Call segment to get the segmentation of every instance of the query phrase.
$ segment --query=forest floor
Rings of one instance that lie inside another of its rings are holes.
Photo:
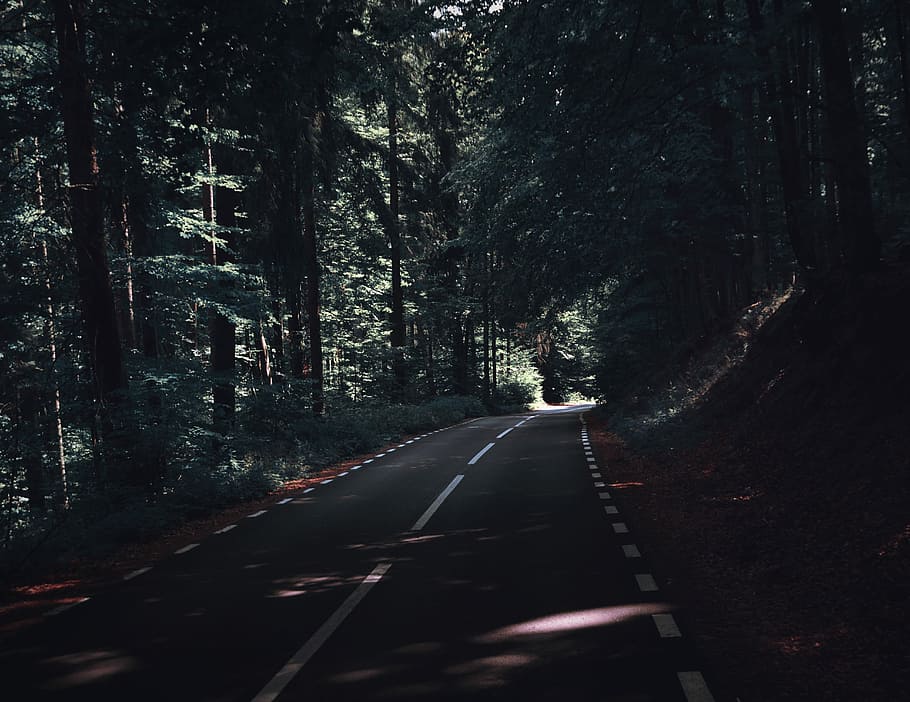
[[[664,379],[665,389],[621,406],[601,408],[589,415],[591,435],[650,561],[684,615],[705,657],[717,698],[742,701],[775,700],[878,701],[904,698],[910,683],[907,604],[910,600],[910,365],[907,351],[906,312],[910,305],[910,270],[892,270],[859,284],[832,286],[823,294],[790,293],[747,312],[729,335],[694,358],[683,378]]]

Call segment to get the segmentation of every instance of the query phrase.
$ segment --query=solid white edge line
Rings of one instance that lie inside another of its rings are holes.
[[[666,613],[652,614],[652,619],[656,627],[661,638],[681,638],[682,634],[672,614]]]
[[[220,529],[215,531],[214,534],[224,534],[230,531],[239,525],[235,523],[236,524],[231,524],[224,527]]]
[[[140,576],[150,571],[151,570],[151,566],[147,567],[143,567],[133,571],[123,577],[123,581],[128,581]]]
[[[510,427],[495,437],[498,439],[502,439],[504,437],[514,429],[514,427]]]
[[[484,454],[494,447],[495,443],[490,442],[482,449],[476,454],[475,454],[473,458],[468,461],[468,465],[473,465],[477,463]]]
[[[175,551],[175,555],[181,555],[186,553],[194,549],[200,545],[199,543],[193,543],[179,549]]]
[[[437,497],[434,501],[412,527],[410,531],[418,531],[422,529],[433,515],[437,511],[444,501],[454,490],[465,476],[459,473]]]
[[[678,673],[678,678],[683,689],[683,691],[688,702],[714,702],[714,698],[707,685],[701,673],[697,671],[686,671]]]
[[[91,597],[83,597],[73,602],[61,605],[44,613],[45,617],[55,616],[89,600]]]
[[[339,607],[316,631],[253,699],[252,702],[271,702],[275,700],[312,657],[340,626],[369,592],[391,568],[391,563],[383,563],[378,565],[344,601]]]

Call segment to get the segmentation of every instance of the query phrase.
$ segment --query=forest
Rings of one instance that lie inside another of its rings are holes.
[[[253,3],[198,0],[8,0],[0,11],[0,540],[4,568],[18,568],[46,545],[89,533],[117,544],[270,490],[280,483],[397,437],[485,413],[590,397],[613,407],[643,398],[757,305],[792,294],[860,310],[871,283],[910,259],[910,9],[900,0],[592,0],[571,3],[548,0],[259,0]]]

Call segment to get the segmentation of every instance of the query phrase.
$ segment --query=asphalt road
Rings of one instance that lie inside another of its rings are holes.
[[[609,490],[608,466],[598,466],[587,452],[581,409],[474,420],[405,444],[314,490],[237,521],[236,525],[162,561],[6,642],[0,656],[0,695],[5,700],[185,700],[215,702],[414,700],[711,701],[693,653],[647,567],[646,548],[635,543],[634,529]]]

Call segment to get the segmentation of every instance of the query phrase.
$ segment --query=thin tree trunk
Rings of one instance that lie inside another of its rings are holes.
[[[388,101],[389,159],[388,164],[389,186],[389,206],[391,221],[389,228],[392,296],[391,305],[391,324],[390,343],[393,355],[393,371],[396,387],[396,394],[401,395],[407,386],[406,368],[404,360],[404,349],[406,341],[402,283],[401,275],[402,249],[399,216],[398,136],[398,124],[396,98],[394,94]]]
[[[302,190],[303,218],[303,249],[305,268],[307,274],[306,291],[306,301],[310,359],[311,363],[310,378],[312,385],[312,412],[317,415],[323,414],[325,408],[324,389],[324,375],[321,326],[320,270],[315,215],[314,168],[313,144],[307,143],[303,147],[301,180]]]
[[[56,453],[56,484],[54,492],[54,508],[59,512],[69,509],[66,456],[61,409],[61,393],[57,375],[56,316],[52,296],[52,281],[50,275],[50,264],[46,237],[42,237],[40,244],[40,255],[44,270],[44,281],[47,294],[45,333],[47,339],[50,358],[50,372],[53,382],[54,402],[53,400]],[[40,211],[44,211],[44,201],[43,182],[40,165],[38,141],[36,137],[34,143],[36,154],[35,178],[36,182],[36,205]]]
[[[879,265],[881,245],[874,228],[874,213],[867,155],[867,148],[860,114],[856,105],[847,41],[841,11],[841,3],[828,0],[813,0],[812,5],[818,25],[826,100],[826,114],[831,136],[838,148],[832,152],[835,179],[837,183],[839,204],[839,216],[846,247],[848,269],[856,272],[874,271]]]

